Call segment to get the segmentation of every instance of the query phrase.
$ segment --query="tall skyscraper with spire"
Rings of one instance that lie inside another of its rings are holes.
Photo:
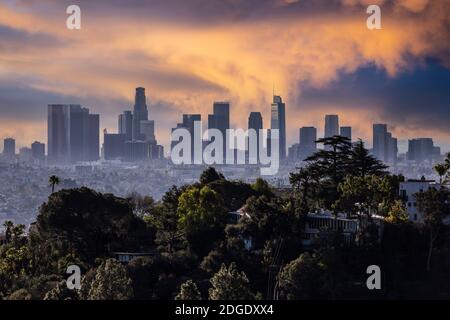
[[[133,128],[132,133],[133,131],[132,138],[134,140],[143,140],[143,136],[141,132],[141,121],[148,121],[148,109],[146,103],[145,88],[139,87],[136,90],[135,99],[135,103],[133,111]]]
[[[286,159],[286,129],[285,108],[285,104],[280,96],[274,95],[273,98],[273,102],[271,105],[271,129],[279,129],[279,155],[280,159]]]

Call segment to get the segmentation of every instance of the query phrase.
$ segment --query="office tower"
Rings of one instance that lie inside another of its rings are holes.
[[[70,153],[70,158],[73,163],[85,160],[85,148],[88,141],[89,114],[89,110],[87,108],[83,108],[79,105],[70,105],[69,108],[70,112],[69,121],[70,133],[69,137]]]
[[[15,147],[16,149],[15,143],[15,139],[11,138],[7,138],[5,139],[4,140],[4,145],[3,154],[6,158],[7,157],[11,158],[15,156]]]
[[[396,138],[392,137],[392,135],[389,131],[387,134],[387,148],[386,159],[386,163],[392,166],[396,166],[397,162],[398,148],[398,143]]]
[[[252,129],[255,130],[256,136],[256,145],[254,150],[256,150],[256,159],[252,159],[252,161],[256,160],[256,162],[259,162],[259,152],[260,148],[259,144],[260,144],[259,138],[260,130],[263,129],[263,120],[260,112],[251,112],[249,116],[248,123],[248,129]],[[249,141],[247,141],[247,150],[249,151],[251,150],[251,146],[249,145]]]
[[[99,148],[100,144],[100,116],[97,114],[89,114],[88,137],[87,145],[86,146],[87,150],[87,154],[85,160],[90,161],[98,161],[100,152]]]
[[[373,155],[378,159],[382,161],[386,161],[387,147],[387,125],[385,124],[374,124],[373,127]]]
[[[416,161],[417,163],[421,163],[425,161],[431,162],[433,158],[433,155],[436,151],[433,140],[432,138],[419,138],[415,139],[409,140],[408,146],[407,159],[412,161]]]
[[[301,145],[308,146],[314,149],[316,149],[317,131],[318,130],[314,127],[301,127],[299,131],[299,141]]]
[[[99,158],[99,114],[90,114],[88,108],[84,108],[79,105],[70,105],[70,156],[71,162],[88,161],[97,161]]]
[[[387,131],[387,124],[373,124],[373,145],[372,154],[378,159],[389,165],[396,165],[398,152],[397,139],[393,137],[391,133]]]
[[[340,128],[340,136],[348,138],[351,142],[352,140],[352,128],[349,126],[344,126]]]
[[[50,163],[67,163],[70,159],[70,120],[69,105],[54,104],[56,105],[48,105],[48,159]]]
[[[147,142],[139,140],[135,140],[131,141],[125,141],[125,153],[124,160],[127,161],[131,162],[142,161],[147,160],[149,157],[149,145]]]
[[[121,134],[125,134],[126,136],[126,140],[132,140],[132,136],[133,132],[132,130],[133,124],[133,116],[131,111],[124,111],[120,116],[119,114],[118,125],[118,133]]]
[[[35,141],[35,142],[31,144],[32,156],[33,159],[43,162],[45,159],[45,144]]]
[[[226,153],[228,142],[226,130],[230,128],[230,106],[229,102],[213,102],[213,114],[208,115],[208,129],[218,129],[222,133],[223,141],[223,154],[224,160],[226,157]]]
[[[327,138],[339,135],[339,120],[338,115],[326,115],[325,118],[325,126],[324,137]]]
[[[189,131],[191,138],[191,163],[194,163],[194,159],[195,153],[194,155],[195,145],[195,136],[196,138],[194,127],[195,122],[200,122],[201,120],[201,115],[199,114],[183,114],[183,118],[182,123],[178,123],[176,127],[177,128],[172,128],[172,132],[178,129],[185,129]],[[171,144],[171,149],[181,141],[181,137],[179,141],[172,141]],[[202,132],[199,132],[199,137],[201,140],[196,142],[199,143],[201,147],[202,145]]]
[[[103,152],[105,160],[122,160],[125,156],[125,150],[126,134],[108,134],[106,130],[104,130],[104,137]]]
[[[142,120],[140,124],[141,134],[144,141],[154,143],[152,142],[156,143],[155,133],[155,129],[154,120]]]
[[[280,159],[286,159],[286,129],[285,108],[285,104],[280,96],[275,96],[274,94],[273,98],[273,102],[271,105],[271,129],[279,129],[279,155]]]
[[[133,121],[132,140],[143,140],[141,133],[140,125],[142,120],[148,120],[148,111],[146,103],[145,88],[139,87],[136,90],[135,99],[135,103],[133,111]]]
[[[263,128],[263,120],[260,112],[251,112],[249,116],[248,125],[248,129],[253,129],[257,131],[257,134],[261,128],[262,130]]]
[[[300,142],[297,148],[297,156],[300,160],[304,160],[308,157],[310,156],[317,151],[317,146],[316,142],[317,138],[317,129],[314,127],[302,127],[299,131],[299,142]]]

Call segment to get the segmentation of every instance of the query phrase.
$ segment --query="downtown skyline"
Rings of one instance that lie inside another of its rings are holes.
[[[448,68],[446,36],[449,8],[444,2],[418,1],[383,1],[383,30],[371,32],[365,28],[364,6],[358,1],[337,1],[329,6],[323,0],[308,4],[294,1],[235,1],[234,5],[214,2],[195,11],[185,4],[136,1],[136,6],[126,6],[122,0],[114,3],[79,1],[84,17],[82,30],[70,31],[64,28],[66,1],[56,2],[6,1],[0,5],[0,35],[2,39],[0,85],[0,137],[16,137],[18,147],[27,146],[35,140],[46,141],[45,109],[48,104],[69,103],[81,104],[102,115],[100,127],[115,132],[118,114],[133,105],[131,93],[137,83],[148,89],[148,107],[156,124],[157,139],[168,150],[171,129],[183,113],[201,114],[206,120],[212,101],[230,100],[231,127],[246,128],[249,112],[259,111],[268,125],[272,97],[268,93],[275,85],[275,92],[286,101],[287,147],[297,142],[298,128],[309,125],[318,128],[318,137],[323,136],[324,114],[339,114],[341,123],[352,127],[353,138],[361,137],[371,147],[373,123],[387,123],[392,134],[398,138],[400,151],[406,151],[408,138],[433,137],[444,152],[450,150],[450,136],[448,128],[450,72]],[[142,11],[153,17],[150,23]]]

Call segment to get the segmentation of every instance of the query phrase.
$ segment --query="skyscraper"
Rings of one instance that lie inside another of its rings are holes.
[[[387,125],[385,124],[374,124],[373,127],[373,155],[378,159],[382,161],[386,161],[387,145]]]
[[[434,143],[432,138],[419,138],[413,139],[408,141],[408,146],[407,159],[419,163],[426,161],[432,161],[435,150]]]
[[[256,144],[255,148],[256,152],[256,159],[251,159],[257,161],[255,162],[259,162],[259,152],[260,148],[259,143],[260,145],[259,134],[261,129],[263,129],[263,120],[260,112],[251,112],[249,116],[248,123],[248,129],[251,129],[255,130],[256,134]],[[248,145],[246,150],[250,151],[252,146]],[[247,145],[251,142],[247,141]]]
[[[398,148],[397,145],[397,139],[393,137],[391,133],[387,131],[387,124],[373,124],[373,145],[372,154],[378,159],[389,165],[395,165],[397,161]]]
[[[299,141],[301,145],[310,147],[314,149],[316,148],[317,133],[317,129],[314,127],[301,127],[299,131]]]
[[[297,148],[297,157],[301,160],[303,160],[310,156],[317,151],[317,146],[316,142],[317,138],[317,129],[314,127],[302,127],[299,131],[299,145]]]
[[[118,133],[121,134],[125,134],[126,138],[128,141],[132,140],[133,133],[132,129],[133,123],[133,116],[131,111],[124,111],[120,116],[119,114],[118,125]]]
[[[325,118],[325,124],[324,137],[327,138],[332,137],[336,135],[339,135],[339,119],[338,115],[326,115]]]
[[[230,128],[230,106],[229,102],[213,102],[213,114],[208,115],[208,129],[218,129],[222,133],[223,141],[223,157],[226,158],[226,151],[228,142],[227,137],[226,130]]]
[[[48,105],[48,159],[50,163],[66,163],[70,161],[70,120],[69,105]]]
[[[348,138],[351,142],[352,140],[352,128],[349,126],[344,126],[340,128],[340,136]]]
[[[37,160],[41,161],[41,162],[45,160],[45,144],[35,141],[35,142],[31,144],[32,156],[32,158]]]
[[[154,120],[142,120],[140,124],[141,132],[140,132],[142,136],[144,141],[153,143],[156,142],[155,133],[155,129]]]
[[[285,108],[285,104],[280,96],[273,95],[273,102],[271,105],[271,129],[279,129],[279,155],[280,159],[286,159],[286,129]]]
[[[4,140],[4,145],[3,154],[6,158],[7,157],[11,158],[15,156],[15,150],[16,148],[15,143],[15,139],[11,138],[7,138],[5,139]]]
[[[88,136],[87,147],[86,145],[87,150],[87,154],[85,160],[90,161],[98,161],[100,152],[99,148],[100,144],[100,118],[99,114],[89,114]]]
[[[147,107],[146,102],[145,88],[139,87],[136,90],[135,99],[135,103],[133,111],[133,119],[132,140],[143,140],[143,136],[142,136],[140,127],[141,121],[148,120],[148,111]]]
[[[88,161],[97,161],[99,158],[99,114],[90,114],[88,108],[84,108],[79,105],[70,105],[70,156],[71,162]]]

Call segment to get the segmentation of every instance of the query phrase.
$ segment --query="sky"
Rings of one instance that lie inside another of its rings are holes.
[[[57,103],[82,104],[101,116],[101,128],[117,132],[117,117],[123,110],[132,110],[135,86],[146,87],[150,118],[156,121],[156,138],[167,147],[170,139],[170,129],[180,122],[182,113],[201,113],[204,120],[212,110],[213,101],[231,101],[231,122],[234,127],[246,128],[250,111],[262,112],[265,127],[270,126],[270,106],[273,91],[286,102],[288,145],[298,142],[298,129],[303,126],[317,126],[319,135],[323,134],[324,114],[340,114],[340,124],[352,126],[354,138],[362,138],[371,147],[372,123],[386,123],[404,151],[407,139],[431,136],[444,151],[450,151],[450,0],[164,0],[0,0],[0,138],[15,137],[19,146],[26,146],[37,140],[47,142],[47,105]],[[368,4],[379,4],[382,14],[382,30],[369,30],[366,26]],[[67,30],[66,25],[66,8],[73,3],[81,7],[81,30]]]

